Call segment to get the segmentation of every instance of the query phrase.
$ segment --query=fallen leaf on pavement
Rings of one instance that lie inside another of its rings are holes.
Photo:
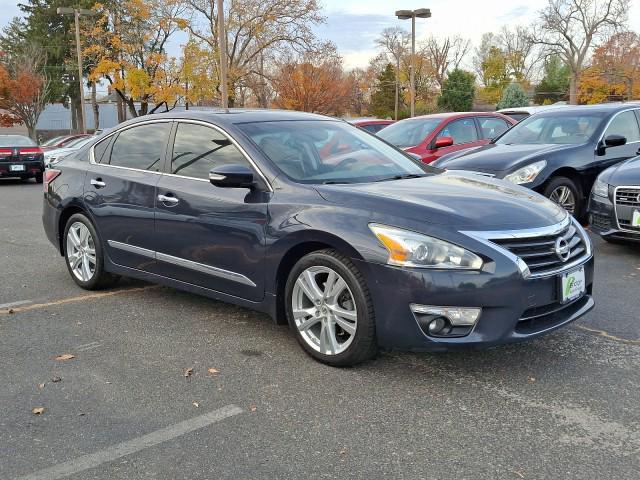
[[[531,384],[536,382],[536,378],[531,376],[529,376],[527,380],[529,384],[530,383]]]
[[[44,411],[44,407],[37,407],[32,410],[33,415],[34,414],[37,415],[41,415]]]
[[[189,368],[185,370],[184,375],[185,377],[189,377],[191,376],[193,372],[193,368]]]
[[[209,368],[208,371],[209,374],[213,375],[217,375],[219,372],[220,371],[214,368]]]
[[[197,402],[193,402],[192,404],[197,408],[199,407],[199,403]]]
[[[257,408],[255,405],[251,405],[250,407],[250,411],[253,412],[254,412],[258,409]]]
[[[77,416],[84,416],[87,414],[82,412],[77,414],[79,415]]]
[[[57,362],[58,361],[64,361],[69,360],[75,358],[75,355],[68,353],[66,353],[56,357]]]
[[[342,455],[345,455],[347,453],[347,449],[346,448],[342,448],[339,453]]]
[[[39,385],[38,383],[38,388],[41,389],[43,389],[45,387],[45,383],[40,383]]]
[[[14,311],[11,307],[8,311],[9,314],[13,314],[14,312]]]
[[[54,383],[60,382],[62,379],[61,377],[55,376],[51,378],[51,381]]]

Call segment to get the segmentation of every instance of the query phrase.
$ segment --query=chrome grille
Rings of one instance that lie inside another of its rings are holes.
[[[634,207],[640,208],[640,187],[619,187],[616,191],[615,197],[616,205]]]
[[[584,258],[589,254],[588,240],[584,238],[573,222],[558,233],[552,235],[548,234],[543,234],[536,236],[517,238],[507,238],[491,239],[492,242],[507,250],[524,261],[528,267],[532,276],[539,276],[556,273]],[[566,254],[561,257],[555,250],[558,243],[568,246]]]

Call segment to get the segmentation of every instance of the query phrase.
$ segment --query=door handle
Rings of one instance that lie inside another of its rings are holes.
[[[160,202],[167,203],[174,205],[178,203],[179,199],[171,195],[172,196],[163,195],[161,194],[157,197]]]
[[[106,183],[100,178],[96,178],[98,179],[91,179],[89,183],[97,188],[102,188],[106,186]]]

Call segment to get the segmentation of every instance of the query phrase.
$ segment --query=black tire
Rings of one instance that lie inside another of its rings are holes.
[[[373,303],[363,276],[350,259],[333,250],[328,249],[311,253],[300,259],[294,266],[289,274],[285,288],[285,308],[288,322],[298,341],[304,350],[316,360],[334,367],[343,367],[352,366],[370,359],[374,357],[378,350]],[[293,313],[292,296],[295,283],[301,273],[308,268],[315,266],[322,266],[331,268],[343,278],[352,294],[357,310],[357,327],[350,345],[341,354],[327,355],[313,349],[304,339],[295,324]]]
[[[70,275],[77,285],[86,290],[95,290],[107,287],[113,285],[120,277],[109,273],[104,270],[104,257],[102,245],[96,230],[87,216],[81,213],[78,213],[71,216],[68,220],[65,226],[63,240],[63,245],[65,262]],[[96,263],[93,275],[88,281],[84,281],[77,277],[72,270],[68,256],[68,245],[67,247],[69,228],[77,222],[84,224],[89,231],[93,239]]]
[[[551,199],[553,192],[562,187],[565,187],[570,190],[575,200],[575,207],[572,213],[575,218],[581,219],[584,213],[585,200],[583,196],[582,190],[578,184],[569,178],[561,176],[557,176],[550,179],[546,185],[543,191],[544,196]]]
[[[36,183],[41,184],[43,183],[43,174],[41,171],[39,174],[38,172],[35,176]]]

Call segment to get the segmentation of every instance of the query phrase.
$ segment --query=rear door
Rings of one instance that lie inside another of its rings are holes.
[[[97,225],[97,229],[106,252],[114,263],[141,270],[150,270],[155,262],[154,258],[155,244],[154,225],[156,190],[164,165],[167,147],[172,125],[172,121],[154,121],[132,126],[98,143],[92,150],[92,157],[84,187],[84,201]]]
[[[156,270],[159,274],[192,284],[253,301],[262,300],[264,293],[264,274],[265,230],[267,221],[269,193],[243,188],[218,188],[209,183],[209,170],[224,164],[242,164],[259,173],[233,139],[217,127],[199,122],[179,121],[176,126],[167,174],[162,177],[158,185],[156,208],[156,234],[158,241]]]
[[[478,116],[477,118],[480,135],[481,140],[491,141],[503,133],[511,127],[509,123],[501,118],[489,116]]]

